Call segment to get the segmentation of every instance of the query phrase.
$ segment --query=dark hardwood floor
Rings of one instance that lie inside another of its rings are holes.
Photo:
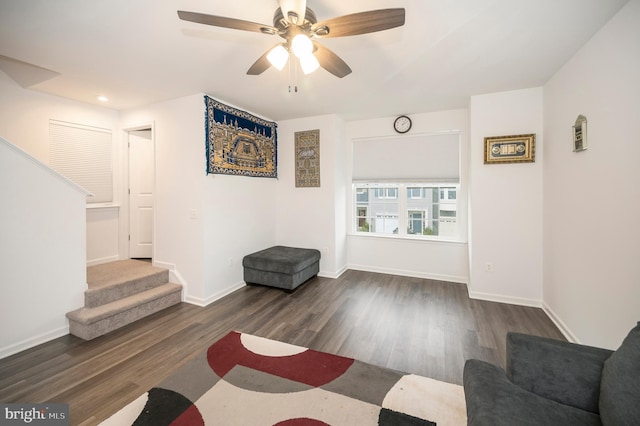
[[[66,336],[0,360],[0,402],[58,402],[70,404],[71,424],[97,424],[162,380],[177,368],[231,330],[235,330],[353,358],[373,364],[458,384],[462,384],[462,370],[466,359],[479,358],[505,367],[505,336],[508,330],[564,339],[559,331],[541,309],[474,300],[469,300],[466,285],[349,270],[338,279],[315,278],[291,294],[276,289],[247,286],[204,308],[182,303],[97,339],[87,342],[72,336]]]

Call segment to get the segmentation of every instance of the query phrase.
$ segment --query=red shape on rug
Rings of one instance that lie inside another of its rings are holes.
[[[234,366],[240,365],[280,377],[317,387],[328,383],[341,376],[354,363],[353,359],[338,356],[309,349],[296,355],[273,357],[257,354],[244,347],[241,341],[241,334],[237,332],[231,332],[210,346],[207,353],[208,362],[213,371],[220,377],[224,377]]]
[[[296,418],[294,419],[290,419],[279,422],[272,426],[331,426],[324,422],[318,420],[307,418]]]
[[[201,414],[196,406],[192,405],[180,415],[180,416],[170,423],[170,426],[204,426],[205,424]]]

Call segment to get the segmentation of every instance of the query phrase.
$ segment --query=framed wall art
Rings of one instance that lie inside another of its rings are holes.
[[[243,176],[277,178],[277,144],[276,123],[262,119],[247,112],[231,107],[205,95],[206,160],[207,174],[211,173]]]
[[[576,120],[574,126],[572,126],[573,132],[573,151],[578,152],[583,151],[587,149],[587,120],[585,116],[579,115]]]
[[[484,164],[535,162],[535,134],[525,134],[523,135],[497,136],[484,138]]]
[[[319,130],[310,130],[310,131],[295,132],[295,187],[320,187],[320,163],[319,140]]]

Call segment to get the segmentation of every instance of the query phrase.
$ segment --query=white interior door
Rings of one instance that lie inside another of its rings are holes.
[[[131,258],[153,258],[153,223],[154,196],[153,192],[154,184],[154,149],[151,130],[145,130],[129,131],[129,146],[129,252]]]

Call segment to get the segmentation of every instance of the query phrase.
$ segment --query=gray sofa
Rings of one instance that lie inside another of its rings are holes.
[[[596,425],[613,426],[640,425],[640,321],[615,352],[598,348],[510,332],[507,336],[507,372],[496,366],[479,360],[469,360],[465,363],[463,379],[467,407],[468,425],[515,426],[535,425],[539,426]]]

